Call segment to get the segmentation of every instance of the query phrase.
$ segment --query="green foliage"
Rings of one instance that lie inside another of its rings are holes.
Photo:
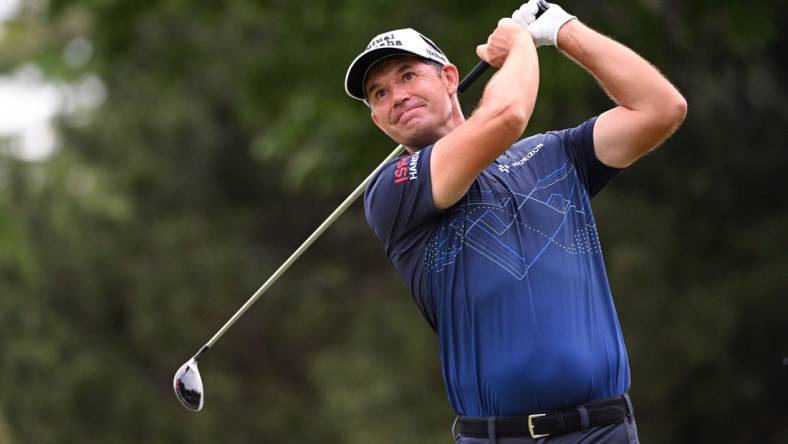
[[[342,84],[347,65],[372,36],[385,29],[410,26],[429,34],[464,72],[476,63],[473,48],[516,1],[492,6],[479,2],[287,2],[148,0],[55,0],[31,3],[0,39],[0,69],[8,71],[23,63],[36,63],[52,79],[70,80],[95,72],[107,86],[107,100],[85,118],[60,121],[60,150],[47,161],[31,164],[0,156],[0,443],[53,443],[374,442],[448,442],[452,415],[443,390],[435,341],[371,233],[358,205],[342,218],[223,339],[200,366],[206,386],[207,406],[198,416],[182,410],[169,386],[174,371],[216,330],[394,145],[374,128],[363,105],[344,96]],[[691,110],[682,130],[660,149],[628,170],[594,201],[612,286],[630,354],[634,397],[643,442],[751,442],[778,443],[787,440],[786,368],[780,364],[787,351],[788,203],[780,185],[788,158],[783,147],[788,118],[788,93],[783,82],[788,41],[785,2],[702,1],[668,2],[616,0],[602,3],[572,1],[563,5],[590,25],[634,48],[655,64],[686,94]],[[541,49],[541,92],[530,132],[571,126],[611,105],[590,76],[555,51]],[[94,56],[84,67],[69,67],[62,61],[63,48],[80,35],[93,43]],[[463,100],[469,112],[482,89],[478,84]]]

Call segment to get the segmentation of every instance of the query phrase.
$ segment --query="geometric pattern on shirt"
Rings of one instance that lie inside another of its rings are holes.
[[[566,254],[600,254],[601,247],[594,219],[582,207],[583,196],[575,196],[577,176],[573,165],[566,161],[561,167],[536,181],[532,189],[525,193],[512,192],[501,200],[491,192],[471,193],[447,215],[446,223],[441,224],[427,249],[425,269],[439,272],[454,262],[464,247],[473,249],[519,280],[527,278],[529,270],[535,265],[550,246],[558,247]],[[521,229],[536,246],[528,255],[524,249],[504,242],[505,234],[512,229]],[[579,215],[584,222],[566,241],[567,219],[573,215]],[[528,213],[534,211],[541,211],[540,218],[527,218]],[[580,187],[585,195],[585,187]]]

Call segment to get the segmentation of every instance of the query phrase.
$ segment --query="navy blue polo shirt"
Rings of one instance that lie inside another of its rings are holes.
[[[438,336],[444,381],[449,399],[457,414],[469,416],[510,416],[542,412],[626,392],[630,384],[626,350],[607,279],[600,243],[589,199],[620,171],[603,165],[594,155],[593,138],[594,117],[575,128],[535,135],[519,141],[484,170],[461,200],[447,210],[436,209],[432,196],[430,170],[431,146],[389,163],[373,179],[365,192],[365,211],[368,222],[383,243],[387,255],[410,288],[416,304]]]

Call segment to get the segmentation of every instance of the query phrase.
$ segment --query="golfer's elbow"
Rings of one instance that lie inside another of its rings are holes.
[[[664,105],[666,120],[667,120],[666,125],[670,128],[670,132],[673,133],[682,123],[687,115],[688,105],[686,100],[681,93],[674,89],[674,92]]]
[[[668,93],[662,95],[661,99],[655,106],[653,117],[653,121],[656,127],[667,137],[674,133],[680,126],[684,120],[687,114],[688,105],[686,100],[679,91],[672,87]]]
[[[677,92],[677,96],[674,105],[675,115],[675,119],[674,124],[677,129],[683,122],[686,117],[688,110],[688,104],[685,98],[681,94]]]

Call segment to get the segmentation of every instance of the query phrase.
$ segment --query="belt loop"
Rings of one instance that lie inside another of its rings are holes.
[[[586,432],[590,428],[590,424],[589,417],[586,407],[583,405],[577,405],[576,408],[579,414],[580,418],[580,432]]]
[[[562,434],[566,432],[566,428],[565,419],[563,413],[559,412],[558,412],[553,415],[556,417],[557,421],[557,425],[559,430]]]
[[[457,415],[454,420],[451,427],[451,433],[453,438],[455,442],[459,440],[460,434],[455,431],[459,418],[459,415]]]
[[[632,421],[634,420],[634,412],[632,404],[630,397],[628,393],[624,393],[622,396],[624,399],[626,403],[627,409],[627,415],[629,420]]]
[[[497,444],[496,423],[496,417],[487,417],[489,444]]]

